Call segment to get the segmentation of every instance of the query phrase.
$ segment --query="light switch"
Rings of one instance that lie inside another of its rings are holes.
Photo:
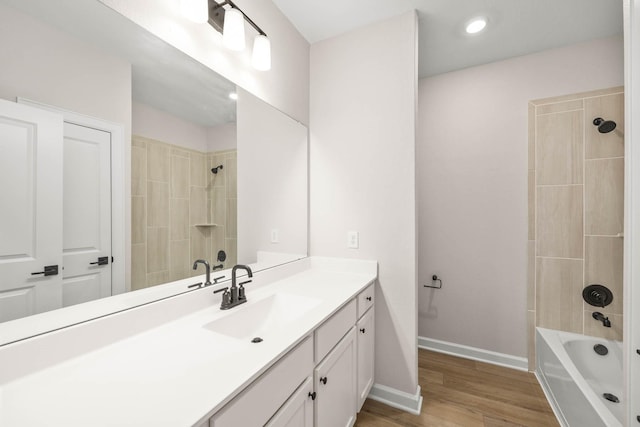
[[[349,248],[358,249],[359,245],[359,233],[356,231],[349,231],[348,234],[348,238],[347,247]]]
[[[271,243],[279,243],[279,230],[277,229],[272,229],[271,232]]]

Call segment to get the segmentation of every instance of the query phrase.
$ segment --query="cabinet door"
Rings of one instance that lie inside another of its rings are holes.
[[[313,427],[313,399],[315,396],[313,393],[313,377],[308,377],[305,381],[294,393],[266,425],[264,427]]]
[[[314,388],[317,393],[315,403],[315,427],[340,427],[351,426],[355,423],[356,411],[356,357],[355,326],[350,331],[314,370]]]
[[[357,380],[358,402],[358,412],[360,411],[373,384],[374,378],[374,372],[375,330],[374,328],[375,324],[374,309],[372,306],[357,323]]]

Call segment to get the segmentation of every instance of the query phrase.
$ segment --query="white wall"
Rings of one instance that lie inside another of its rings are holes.
[[[314,44],[311,48],[310,166],[310,218],[311,254],[315,255],[378,260],[379,264],[379,282],[376,305],[376,383],[415,395],[418,386],[417,365],[417,337],[415,174],[414,162],[416,92],[417,88],[416,15],[413,12]],[[347,249],[347,233],[350,229],[360,233],[360,249]]]
[[[237,148],[237,127],[235,122],[208,128],[207,131],[207,146],[209,152],[228,150]]]
[[[99,0],[103,3],[122,14],[149,31],[238,85],[305,124],[308,124],[309,94],[309,44],[271,1],[238,0],[235,2],[247,15],[263,29],[271,40],[272,54],[272,69],[267,72],[254,70],[250,64],[251,47],[255,30],[247,29],[248,48],[243,52],[233,52],[223,47],[220,34],[207,24],[196,24],[182,17],[180,10],[180,2],[176,0]]]
[[[185,120],[166,112],[162,111],[143,103],[134,102],[132,105],[132,131],[133,135],[141,136],[203,152],[208,152],[208,128]]]
[[[527,356],[526,309],[527,260],[527,218],[528,100],[623,85],[623,39],[618,37],[565,47],[423,79],[419,83],[419,105],[417,153],[419,216],[419,280],[420,288],[419,335],[426,337],[522,357]],[[422,288],[434,273],[439,275],[444,282],[442,290]]]
[[[304,254],[308,253],[307,236],[308,201],[307,196],[308,181],[307,160],[307,128],[259,99],[240,89],[238,93],[237,116],[238,171],[248,173],[238,173],[238,199],[237,203],[238,239],[238,259],[246,263],[253,263],[257,261],[257,251],[297,254]],[[278,230],[279,243],[271,243],[272,229]]]

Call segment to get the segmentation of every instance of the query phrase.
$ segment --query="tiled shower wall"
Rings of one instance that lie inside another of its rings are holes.
[[[228,255],[223,268],[236,264],[236,225],[235,210],[237,194],[236,189],[236,151],[205,153],[134,135],[132,141],[132,290],[139,289],[204,273],[202,265],[196,271],[192,270],[193,261],[200,258],[207,260],[212,266],[221,263],[216,261],[218,250],[224,250]],[[211,167],[221,165],[225,166],[216,174],[211,174]]]
[[[534,101],[529,104],[529,168],[528,294],[529,362],[531,369],[535,361],[535,326],[621,340],[622,336],[622,256],[623,252],[624,102],[623,87]],[[605,308],[593,307],[582,300],[582,291],[585,286],[595,283],[605,285],[614,293],[613,303]],[[597,117],[615,121],[618,128],[607,134],[600,134],[592,121]],[[611,328],[606,328],[591,316],[594,311],[600,311],[611,320]]]

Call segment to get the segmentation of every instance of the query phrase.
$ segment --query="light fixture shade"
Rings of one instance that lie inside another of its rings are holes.
[[[271,66],[271,54],[270,41],[266,35],[257,35],[254,40],[253,50],[252,55],[252,64],[254,68],[261,71],[265,71],[270,70]]]
[[[183,15],[188,19],[194,22],[199,23],[206,23],[208,20],[208,0],[181,0],[181,10]]]
[[[239,51],[243,50],[245,46],[244,19],[242,12],[235,8],[230,9],[225,11],[223,30],[223,42],[226,47],[232,50]]]

